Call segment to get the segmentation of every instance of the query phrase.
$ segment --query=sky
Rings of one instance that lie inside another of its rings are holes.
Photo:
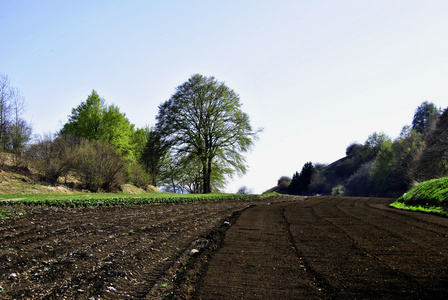
[[[244,185],[255,193],[261,193],[274,186],[281,176],[291,176],[307,162],[330,163],[345,156],[346,147],[354,142],[363,143],[374,132],[383,132],[395,139],[404,125],[411,124],[414,111],[424,101],[432,102],[443,109],[448,106],[448,1],[426,0],[366,0],[348,1],[344,0],[196,1],[176,0],[144,1],[0,0],[0,74],[7,75],[12,86],[19,88],[27,103],[26,120],[32,124],[34,134],[55,133],[67,122],[71,110],[87,99],[93,88],[109,104],[115,104],[136,127],[153,126],[160,104],[169,99],[177,87],[189,79],[194,74],[213,76],[240,95],[242,110],[248,114],[253,128],[264,128],[251,152],[245,154],[248,168],[246,175],[230,179],[226,192],[235,192]]]

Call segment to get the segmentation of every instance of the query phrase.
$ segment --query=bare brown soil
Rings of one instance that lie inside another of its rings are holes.
[[[420,213],[400,211],[387,207],[394,199],[317,197],[311,199],[274,197],[250,202],[208,202],[176,204],[68,209],[14,206],[2,208],[0,214],[9,218],[0,221],[0,299],[153,299],[176,298],[211,299],[357,299],[446,299],[448,288],[448,219]],[[200,250],[197,254],[189,255],[192,249]]]
[[[254,207],[242,213],[236,224],[228,230],[222,246],[213,257],[198,285],[194,298],[203,299],[448,299],[448,219],[420,213],[399,211],[388,207],[392,199],[317,197],[301,201]]]
[[[8,217],[0,221],[0,298],[13,299],[63,299],[97,299],[162,298],[172,295],[175,288],[174,282],[178,275],[186,272],[187,262],[193,261],[189,254],[190,250],[194,248],[204,252],[205,248],[211,249],[212,232],[225,231],[228,227],[224,222],[235,213],[255,204],[266,203],[265,201],[281,201],[281,198],[242,202],[232,201],[109,207],[82,208],[70,209],[62,208],[15,206],[0,207],[0,216]]]

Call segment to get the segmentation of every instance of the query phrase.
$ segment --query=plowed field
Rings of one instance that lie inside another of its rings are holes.
[[[186,271],[186,263],[191,260],[189,254],[191,249],[211,249],[211,237],[207,238],[211,232],[223,231],[229,227],[222,223],[235,213],[252,205],[282,200],[280,198],[251,201],[220,201],[177,204],[154,204],[138,206],[95,207],[85,208],[70,208],[11,206],[1,208],[0,215],[8,217],[0,221],[0,299],[99,299],[108,299],[153,298],[171,296],[175,287],[173,280]]]
[[[222,246],[213,257],[199,285],[195,298],[206,299],[448,299],[448,219],[420,213],[399,211],[388,207],[392,199],[317,197],[302,201],[255,207],[245,211],[227,232]]]
[[[43,299],[139,299],[183,298],[204,299],[301,299],[446,299],[448,294],[448,219],[420,213],[400,211],[387,207],[394,199],[317,197],[309,199],[273,197],[266,199],[247,202],[232,201],[65,209],[42,207],[6,207],[2,213],[9,218],[0,221],[0,299]],[[191,249],[198,249],[198,253],[190,256]]]

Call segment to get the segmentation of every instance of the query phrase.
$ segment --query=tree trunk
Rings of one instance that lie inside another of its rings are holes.
[[[210,192],[209,189],[210,184],[210,180],[209,173],[207,169],[207,166],[204,162],[203,169],[203,193],[206,194]]]
[[[203,193],[206,194],[211,193],[211,160],[205,160],[207,161],[203,161]]]

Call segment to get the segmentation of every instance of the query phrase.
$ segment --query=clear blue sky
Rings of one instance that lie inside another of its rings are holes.
[[[154,125],[159,105],[172,95],[176,87],[197,73],[223,81],[238,93],[254,127],[265,127],[252,152],[246,155],[249,168],[247,175],[230,182],[227,190],[233,192],[244,184],[258,194],[275,185],[280,175],[292,176],[306,161],[329,163],[344,156],[346,147],[354,141],[363,143],[371,133],[382,131],[395,139],[403,125],[410,124],[415,110],[425,99],[443,108],[448,106],[448,1],[380,0],[338,1],[334,0],[254,1],[63,1],[0,0],[0,74],[8,75],[12,86],[20,88],[28,105],[26,117],[32,124],[36,134],[59,131],[72,109],[86,99],[94,88],[109,104],[116,104],[135,126]]]

